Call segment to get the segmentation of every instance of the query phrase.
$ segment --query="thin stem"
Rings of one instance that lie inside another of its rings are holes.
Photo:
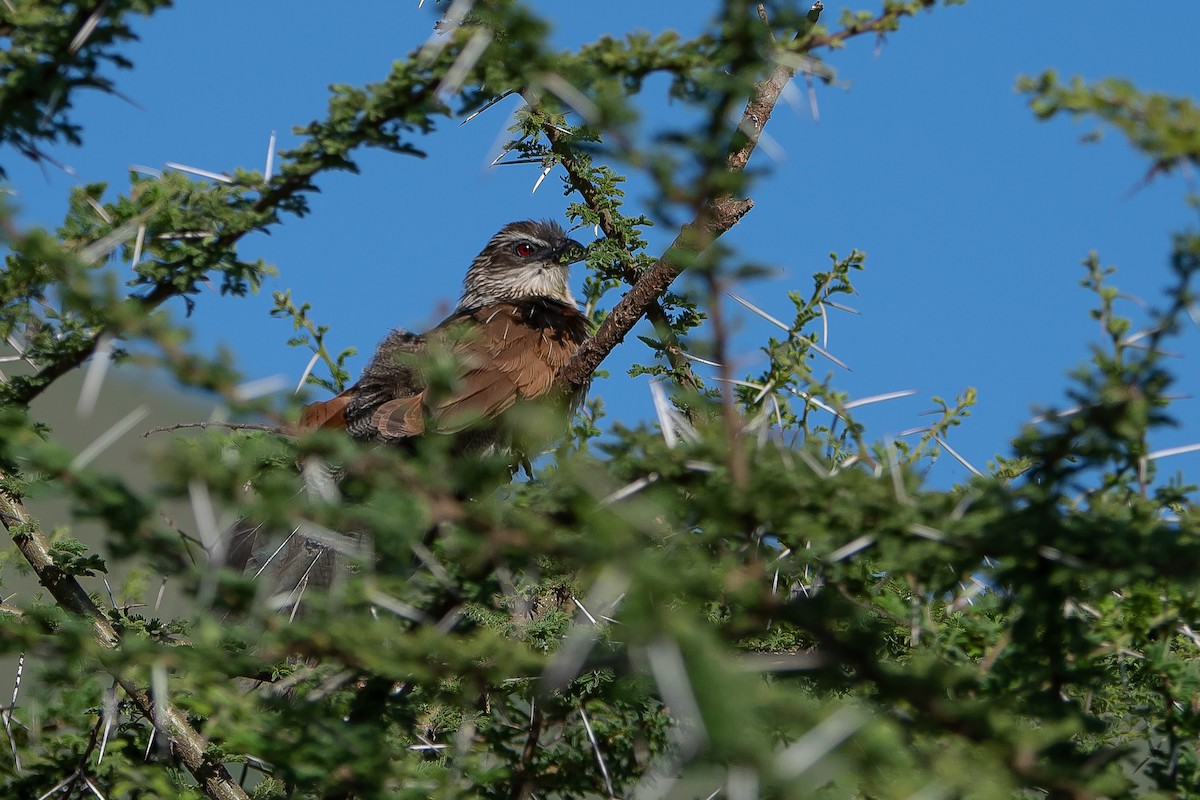
[[[732,368],[727,350],[728,334],[721,304],[724,293],[721,279],[714,268],[710,268],[706,276],[710,294],[709,313],[713,331],[713,342],[715,359],[719,365],[721,384],[722,415],[728,451],[730,480],[734,488],[743,488],[747,483],[747,464],[742,434],[742,420],[736,407]]]

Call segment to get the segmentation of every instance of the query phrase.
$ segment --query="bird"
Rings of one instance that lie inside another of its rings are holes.
[[[505,452],[514,468],[528,457],[529,441],[521,441],[506,418],[533,402],[558,399],[565,429],[569,408],[581,401],[587,386],[561,390],[556,378],[590,332],[589,321],[579,310],[567,282],[569,265],[583,259],[587,250],[553,221],[523,220],[503,226],[472,261],[463,280],[461,296],[451,315],[423,335],[395,329],[379,343],[357,382],[335,397],[304,406],[298,422],[284,428],[285,434],[300,435],[318,430],[342,431],[354,440],[409,449],[418,438],[433,435],[452,437],[452,453],[460,457]],[[225,566],[248,573],[268,571],[276,594],[287,593],[279,605],[295,614],[306,588],[330,585],[336,572],[336,556],[328,542],[294,532],[280,549],[265,555],[259,523],[243,518],[233,528],[224,560]],[[421,363],[440,353],[452,356],[458,368],[448,386],[432,386]]]
[[[514,405],[551,394],[558,376],[589,332],[588,320],[577,308],[567,282],[567,264],[580,259],[586,250],[553,221],[523,221],[507,224],[494,235],[467,270],[460,299],[452,314],[425,335],[396,329],[381,341],[358,381],[336,397],[304,407],[297,430],[343,429],[354,439],[399,444],[430,432],[451,435],[472,432],[462,440],[468,445],[495,447],[496,421]],[[457,356],[462,367],[453,386],[440,394],[426,385],[417,362],[436,349]]]

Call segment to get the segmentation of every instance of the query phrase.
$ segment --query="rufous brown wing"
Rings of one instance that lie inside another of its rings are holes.
[[[425,335],[394,330],[378,346],[357,383],[334,398],[306,405],[292,433],[323,429],[344,429],[354,439],[400,445],[431,432],[455,437],[455,452],[509,451],[518,460],[533,454],[522,452],[501,423],[506,414],[530,400],[561,399],[564,412],[582,397],[583,388],[558,399],[557,376],[588,335],[588,321],[577,309],[566,280],[568,264],[583,257],[584,248],[553,222],[523,221],[504,226],[473,261],[463,282],[463,293],[453,314]],[[326,582],[333,573],[328,565],[317,579],[313,568],[333,558],[299,536],[279,557],[284,566],[274,582],[278,590],[292,590],[287,583],[303,587]],[[258,528],[244,520],[230,545],[230,566],[245,565],[257,547]],[[450,355],[457,365],[448,385],[427,380],[426,365],[438,356]],[[286,577],[302,567],[303,580]]]

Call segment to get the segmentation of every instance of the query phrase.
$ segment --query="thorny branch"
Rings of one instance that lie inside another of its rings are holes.
[[[34,375],[24,380],[20,389],[10,389],[6,401],[15,405],[27,405],[58,378],[80,365],[94,353],[99,342],[107,335],[118,335],[122,332],[114,322],[97,329],[91,337],[46,364]],[[313,179],[317,173],[343,167],[341,162],[300,165],[308,168],[282,173],[281,179],[270,185],[250,207],[251,214],[274,214],[289,201],[305,192],[315,191]],[[167,301],[186,292],[173,284],[169,275],[143,295],[130,296],[123,303],[139,312],[134,314],[118,313],[111,315],[115,319],[141,318]],[[417,90],[403,97],[404,108],[394,110],[392,116],[399,117],[429,101],[435,94],[440,81],[434,75]],[[264,227],[262,223],[227,230],[214,239],[208,249],[215,254],[230,251],[245,236]],[[388,123],[388,115],[367,117],[358,123],[362,130],[382,131]]]
[[[629,253],[629,243],[614,221],[611,210],[601,203],[597,187],[588,180],[570,147],[564,142],[561,130],[552,124],[546,123],[541,126],[543,133],[567,174],[571,186],[597,215],[599,219],[599,226],[605,237],[619,245],[622,251]],[[655,297],[646,312],[646,316],[653,326],[663,346],[663,350],[680,383],[689,389],[699,390],[701,383],[683,354],[683,348],[671,326],[659,297]],[[642,274],[627,260],[623,259],[619,266],[622,277],[631,285],[635,285]]]
[[[700,253],[731,228],[753,207],[752,199],[721,196],[710,199],[691,222],[684,227],[671,245],[655,264],[639,276],[633,286],[619,301],[594,335],[584,343],[560,374],[562,380],[574,387],[583,386],[593,372],[643,317],[650,313],[669,286],[682,272],[681,257]],[[765,78],[755,84],[736,130],[746,139],[741,146],[731,150],[726,159],[726,169],[733,174],[743,172],[786,85],[795,75],[797,67],[780,64]],[[813,46],[827,45],[863,31],[857,29],[841,31],[836,35],[818,38]],[[823,6],[818,1],[813,8],[818,12]],[[879,19],[871,24],[882,25]]]
[[[121,331],[112,329],[111,325],[96,330],[94,335],[43,366],[37,373],[26,380],[21,388],[11,390],[7,401],[15,405],[28,405],[58,378],[79,366],[94,353],[99,342],[107,335],[119,335]],[[276,208],[283,202],[311,186],[308,176],[290,176],[261,195],[251,208],[255,212],[262,213]],[[148,314],[170,299],[185,294],[183,290],[173,284],[169,278],[158,284],[148,294],[131,296],[124,301],[125,305],[138,308],[142,315]],[[230,230],[216,238],[211,247],[214,252],[228,250],[256,228],[248,228]],[[137,315],[119,313],[112,315],[119,319],[139,318]]]
[[[722,197],[713,200],[692,223],[686,225],[664,255],[651,267],[641,275],[633,286],[614,307],[594,336],[583,343],[570,362],[560,373],[560,378],[575,387],[581,386],[589,380],[592,373],[633,328],[683,271],[677,264],[678,255],[698,253],[731,228],[753,207],[753,200]]]
[[[95,639],[106,648],[115,649],[122,644],[119,633],[78,582],[54,563],[50,543],[19,499],[6,491],[0,491],[0,518],[17,547],[33,569],[40,583],[47,589],[62,608],[90,622]],[[174,752],[204,789],[207,795],[215,800],[247,800],[247,796],[221,763],[209,753],[209,743],[188,721],[185,714],[161,697],[155,697],[115,670],[113,676],[147,720],[163,720],[163,728],[155,731],[168,739]]]

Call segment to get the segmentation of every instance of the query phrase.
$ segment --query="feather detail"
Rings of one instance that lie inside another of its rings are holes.
[[[480,420],[498,417],[517,402],[542,397],[553,387],[557,372],[587,335],[586,319],[573,307],[553,300],[540,299],[493,304],[447,321],[454,326],[467,325],[471,335],[459,338],[452,349],[463,358],[464,368],[460,383],[449,395],[427,406],[429,416],[436,421],[437,430],[444,433],[458,432]]]
[[[425,423],[423,406],[424,392],[413,396],[395,399],[384,403],[375,410],[371,417],[371,424],[380,439],[387,441],[402,440],[422,435],[425,431]]]
[[[483,421],[495,419],[521,401],[542,397],[553,389],[558,373],[588,334],[587,321],[574,306],[548,298],[531,298],[458,311],[424,336],[395,330],[380,344],[358,383],[335,398],[306,405],[294,433],[321,428],[342,428],[355,438],[398,442],[424,434],[429,426],[442,434],[456,434]],[[440,396],[431,395],[419,363],[421,354],[442,349],[460,360],[460,374],[451,389]]]

